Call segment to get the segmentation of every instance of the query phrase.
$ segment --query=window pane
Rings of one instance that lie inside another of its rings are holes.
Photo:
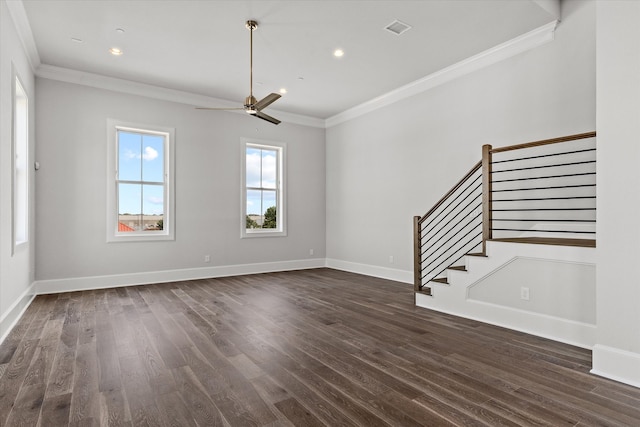
[[[29,187],[28,180],[29,176],[28,159],[28,102],[27,95],[19,81],[16,77],[15,86],[14,113],[14,121],[13,125],[14,135],[14,158],[13,215],[13,224],[15,244],[26,242],[28,239],[29,193]]]
[[[143,230],[163,230],[164,206],[164,201],[163,186],[159,185],[143,185]]]
[[[122,131],[118,131],[118,174],[120,180],[136,181],[140,181],[142,176],[142,135]]]
[[[247,190],[246,210],[246,214],[255,224],[249,220],[247,228],[260,228],[263,222],[262,213],[262,207],[261,190]]]
[[[276,168],[277,152],[274,150],[266,150],[262,149],[262,188],[276,189]]]
[[[256,148],[247,147],[246,152],[246,187],[252,187],[257,188],[261,187],[261,150]]]
[[[143,160],[142,165],[142,180],[148,182],[164,182],[164,137],[159,135],[144,135],[142,142],[142,152],[141,156]]]
[[[141,207],[142,185],[138,184],[126,184],[120,183],[118,186],[118,214],[142,214]]]
[[[141,202],[142,186],[138,184],[118,184],[118,215],[119,213],[118,228],[118,232],[133,232],[141,230]]]
[[[277,228],[277,221],[276,214],[277,210],[276,203],[276,191],[272,191],[264,190],[262,193],[262,198],[263,214],[264,220],[261,228]]]

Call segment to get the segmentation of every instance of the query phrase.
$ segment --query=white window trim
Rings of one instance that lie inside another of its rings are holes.
[[[107,216],[107,229],[106,238],[107,242],[133,242],[164,241],[175,240],[175,128],[128,122],[112,119],[107,119]],[[165,182],[164,195],[166,207],[163,217],[164,226],[162,231],[153,231],[118,233],[117,192],[117,169],[118,165],[117,136],[117,130],[147,133],[155,133],[165,135]]]
[[[12,243],[12,256],[16,253],[20,247],[27,246],[29,242],[30,214],[30,174],[29,123],[29,98],[24,85],[15,68],[12,65],[12,111],[11,136],[12,140],[11,151],[12,156],[11,160],[12,176],[11,181],[12,189],[11,193]],[[18,152],[18,123],[17,92],[16,85],[19,85],[24,95],[26,106],[26,129],[23,130],[26,143],[24,148],[26,160],[24,166],[25,167],[24,188],[18,188],[19,183],[17,176],[17,163],[16,159]],[[24,206],[20,206],[17,192],[24,191],[20,199],[24,198]],[[19,238],[18,227],[23,228],[23,238]]]
[[[286,154],[286,145],[285,143],[248,138],[241,138],[240,150],[241,154],[241,209],[240,222],[241,238],[287,237],[286,183],[286,175],[287,171]],[[278,149],[280,157],[278,164],[277,178],[279,182],[277,186],[277,205],[279,208],[277,217],[281,219],[278,222],[280,227],[276,229],[246,229],[246,148],[248,145],[262,147],[269,149]]]

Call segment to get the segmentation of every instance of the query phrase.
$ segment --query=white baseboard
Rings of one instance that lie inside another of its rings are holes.
[[[603,345],[598,344],[593,347],[593,367],[590,373],[640,388],[640,354],[619,349]]]
[[[35,291],[38,295],[118,287],[201,279],[284,271],[299,270],[325,267],[325,260],[319,257],[318,259],[300,260],[224,266],[146,272],[98,276],[35,281]]]
[[[371,265],[356,263],[333,259],[326,259],[326,267],[344,271],[366,275],[406,283],[413,284],[413,272],[404,270],[394,269]]]
[[[0,343],[1,345],[10,332],[20,319],[35,297],[36,295],[34,283],[11,305],[11,306],[0,318]]]

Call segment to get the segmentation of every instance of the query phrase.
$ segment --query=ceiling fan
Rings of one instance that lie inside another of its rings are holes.
[[[275,124],[281,123],[281,121],[262,112],[262,110],[274,102],[282,96],[276,93],[271,93],[259,101],[257,101],[252,92],[253,86],[253,31],[259,26],[256,20],[248,20],[246,23],[246,27],[250,32],[250,95],[245,98],[244,106],[236,108],[215,108],[197,107],[197,109],[210,110],[243,110],[252,116],[257,117]]]

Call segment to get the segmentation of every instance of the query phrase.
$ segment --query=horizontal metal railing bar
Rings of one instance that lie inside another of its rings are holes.
[[[595,199],[596,199],[595,194],[594,196],[575,196],[559,197],[537,198],[525,198],[503,199],[493,199],[492,201],[493,203],[498,202],[506,202],[537,201],[560,200]]]
[[[474,236],[460,247],[460,249],[465,248],[468,244],[473,242],[474,240],[482,235],[482,231]],[[427,273],[423,275],[422,276],[422,280],[423,279],[431,274],[435,271],[438,270],[438,266]],[[446,270],[449,266],[450,265],[448,265],[440,271],[438,273],[434,274],[434,278],[436,277]],[[455,243],[452,247],[464,238],[467,235],[465,235]],[[444,262],[444,261],[436,265],[439,266],[445,264],[447,264],[449,264]],[[472,248],[476,246],[481,243],[476,243]],[[458,258],[459,259],[463,257]]]
[[[428,249],[424,251],[420,254],[423,261],[427,260],[434,255],[445,245],[459,234],[475,221],[476,219],[482,215],[481,211],[476,216],[471,218],[467,223],[460,227],[458,231],[451,236],[441,245],[433,250],[429,255],[425,255]],[[452,229],[442,235],[438,240],[439,242],[445,236],[453,229]],[[434,263],[439,257],[433,260]],[[433,246],[431,247],[435,246],[435,241]],[[473,227],[470,229],[473,230]],[[478,225],[474,226],[477,227]]]
[[[465,211],[465,210],[470,204],[474,202],[473,198],[467,205],[463,208],[452,218],[449,221],[445,226],[449,225],[452,221]],[[451,228],[441,234],[440,238],[439,238],[431,244],[434,245],[444,238],[450,231],[455,228]],[[420,244],[421,249],[429,243],[437,234],[436,232],[428,239]],[[482,203],[477,203],[471,210],[471,212],[479,207],[481,207]],[[421,251],[421,257],[427,251]],[[422,234],[427,234],[426,232]],[[436,226],[438,225],[440,224],[436,224]]]
[[[482,161],[477,162],[467,174],[455,185],[428,211],[425,215],[421,217],[418,223],[421,224],[440,206],[459,188],[475,173],[480,170],[482,165]]]
[[[503,152],[516,150],[520,149],[529,148],[552,144],[577,140],[584,139],[592,138],[596,136],[596,131],[579,134],[544,140],[514,145],[495,148],[490,151],[493,154]]]
[[[529,232],[552,233],[568,233],[591,234],[596,234],[596,232],[594,231],[581,231],[559,230],[544,230],[522,229],[517,229],[497,228],[492,228],[493,231],[506,231],[525,232]]]
[[[521,188],[511,189],[493,190],[490,192],[494,193],[498,192],[521,191],[539,190],[556,189],[576,188],[587,187],[596,187],[596,184],[580,184],[578,185],[573,185],[555,186],[543,187]]]
[[[482,176],[480,175],[474,180],[452,200],[438,213],[423,227],[419,221],[420,230],[422,231],[428,228],[437,218],[442,218],[431,228],[434,228],[442,222],[451,212],[455,212],[455,210],[448,211],[447,209],[462,196],[463,196],[468,189]],[[467,200],[470,196],[474,195],[474,192],[480,188],[483,182],[479,182],[470,192],[467,192],[463,199],[459,202],[462,203]]]
[[[516,222],[564,222],[587,223],[596,223],[596,220],[592,220],[570,219],[536,219],[532,218],[520,219],[498,218],[492,218],[492,221]]]
[[[562,178],[579,176],[596,175],[596,172],[587,172],[583,173],[566,174],[558,175],[545,176],[533,177],[519,178],[500,180],[492,180],[492,183],[512,182],[519,181],[535,180],[544,179],[549,179]]]
[[[520,168],[506,169],[504,170],[492,171],[493,174],[499,173],[510,172],[515,172],[527,170],[541,169],[555,167],[560,167],[578,165],[585,164],[596,163],[596,160],[587,160],[589,161],[574,162],[564,163],[560,163],[548,165],[535,166]]]
[[[492,165],[496,164],[512,162],[516,161],[529,160],[533,159],[551,157],[563,155],[574,154],[588,152],[592,151],[596,151],[596,148],[589,148],[585,149],[579,150],[548,154],[540,155],[525,157],[510,159],[500,160],[491,162]]]

